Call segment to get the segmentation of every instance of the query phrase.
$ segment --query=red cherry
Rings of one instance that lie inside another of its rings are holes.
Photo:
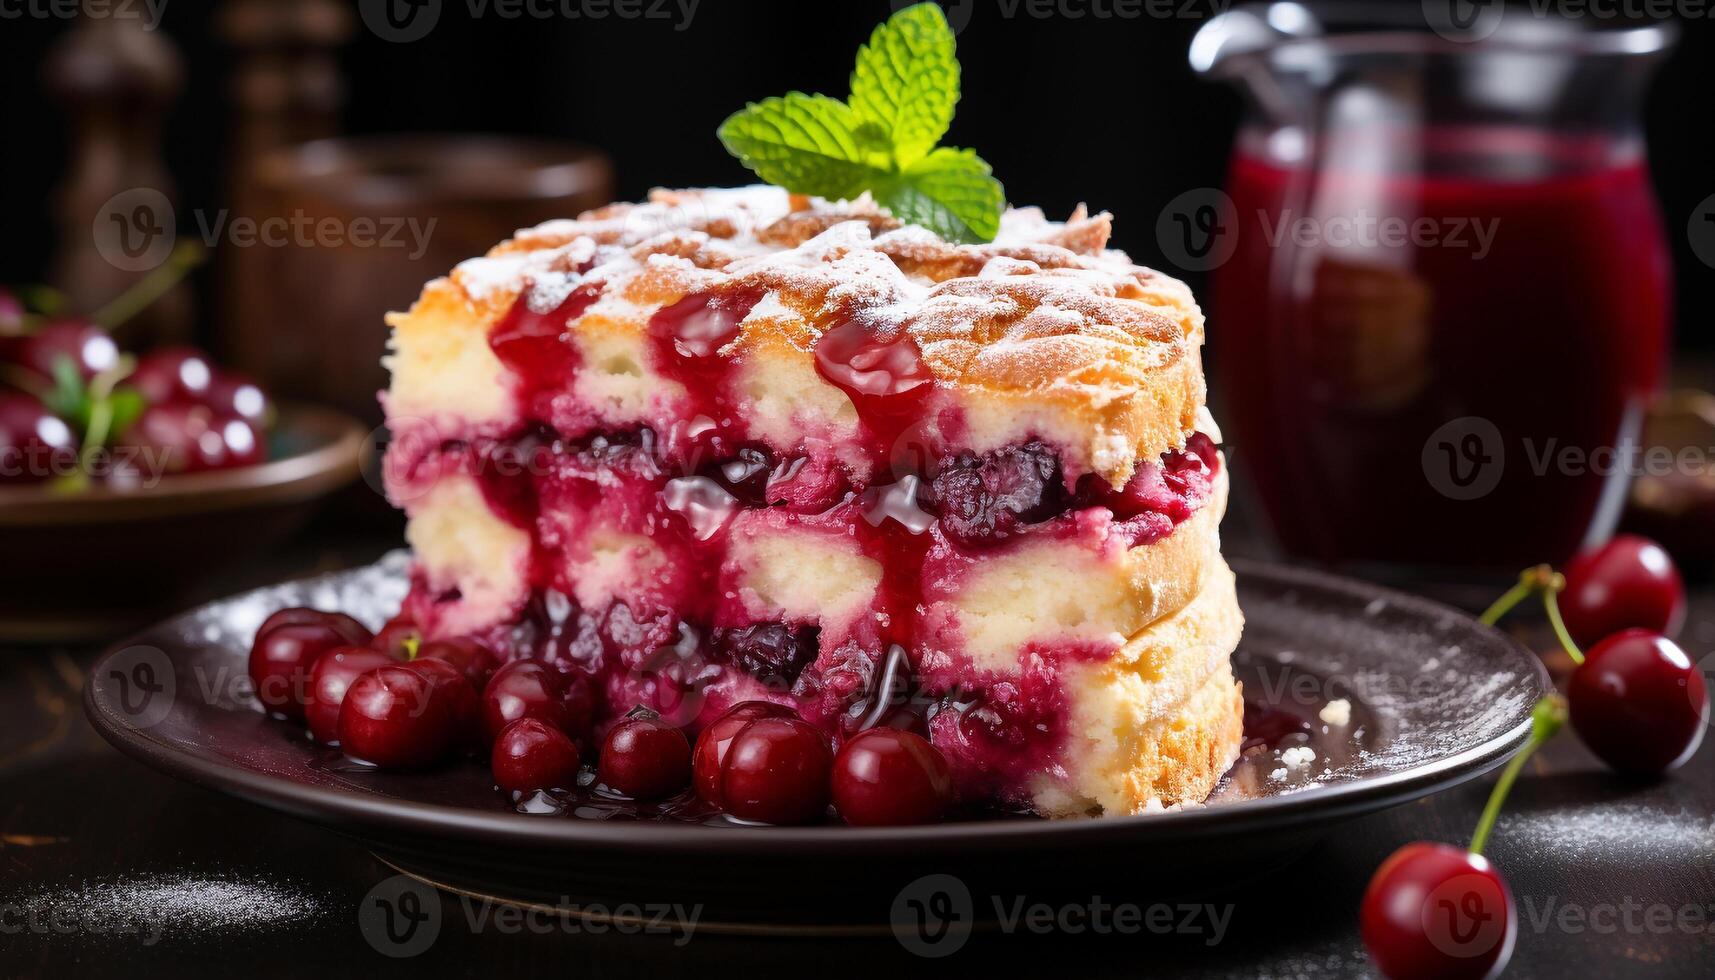
[[[285,607],[269,615],[257,630],[257,638],[281,625],[306,624],[319,624],[328,626],[345,638],[347,644],[355,646],[369,645],[372,635],[364,625],[349,615],[336,612],[327,612],[307,607]]]
[[[939,822],[954,799],[951,774],[943,755],[922,737],[906,731],[888,728],[871,728],[851,738],[841,749],[834,761],[831,799],[846,823],[862,826],[920,824]]]
[[[28,313],[26,307],[11,290],[0,288],[0,337],[19,332]]]
[[[798,717],[791,708],[769,701],[746,701],[734,705],[701,732],[696,742],[693,759],[694,783],[698,797],[714,806],[725,807],[721,793],[722,766],[733,737],[753,720],[766,717]]]
[[[240,418],[260,428],[266,426],[272,418],[274,407],[268,396],[258,385],[244,377],[217,371],[202,399],[205,404],[218,415]]]
[[[303,720],[311,670],[318,658],[333,648],[350,645],[349,638],[325,623],[290,623],[258,634],[253,644],[248,663],[248,670],[258,699],[266,709],[293,720]]]
[[[522,793],[574,786],[580,765],[580,756],[576,745],[562,732],[535,718],[521,718],[506,725],[496,737],[491,755],[491,771],[497,785],[503,790]]]
[[[93,324],[78,320],[60,320],[45,325],[31,335],[21,338],[15,346],[12,355],[17,364],[50,381],[55,380],[55,366],[62,360],[70,361],[84,382],[117,365],[120,355],[118,346],[105,330]]]
[[[429,674],[398,663],[376,667],[358,677],[348,687],[341,707],[338,726],[339,742],[347,755],[385,768],[404,769],[429,767],[445,758],[459,738],[458,724],[447,700]]]
[[[370,645],[401,659],[407,657],[415,644],[419,650],[423,640],[422,630],[404,614],[400,614],[387,622],[375,635]]]
[[[203,352],[193,347],[176,347],[157,350],[143,356],[127,381],[151,404],[160,404],[172,401],[204,402],[216,381],[216,372],[211,359]]]
[[[1446,844],[1419,842],[1402,847],[1384,862],[1372,878],[1361,905],[1360,924],[1363,941],[1378,969],[1391,980],[1456,980],[1496,976],[1507,964],[1516,938],[1516,911],[1505,881],[1484,857]]]
[[[1566,625],[1579,645],[1591,645],[1611,634],[1627,628],[1641,628],[1671,636],[1676,635],[1685,618],[1686,602],[1681,576],[1666,551],[1654,541],[1635,535],[1618,535],[1603,545],[1580,553],[1564,568],[1565,588],[1557,599]]]
[[[825,734],[802,719],[770,717],[751,721],[731,739],[722,768],[721,795],[727,812],[740,818],[775,824],[807,824],[823,818],[828,802],[832,756]]]
[[[37,400],[27,395],[0,390],[0,484],[36,483],[50,478],[76,472],[78,460],[78,437],[66,423],[52,414]]]
[[[496,668],[497,656],[482,644],[472,639],[463,637],[422,643],[417,654],[418,659],[430,659],[443,661],[458,669],[475,691],[482,691]]]
[[[189,403],[175,402],[149,406],[116,442],[126,451],[128,478],[226,469],[257,464],[265,460],[266,450],[261,434],[252,424],[240,418],[217,415],[205,406]]]
[[[489,738],[494,738],[507,723],[523,717],[535,717],[574,737],[582,736],[589,723],[589,706],[587,692],[580,683],[541,662],[532,660],[515,660],[499,668],[488,682],[483,694],[483,727]]]
[[[339,646],[331,649],[317,659],[310,672],[304,712],[312,735],[320,742],[331,744],[338,741],[338,725],[341,705],[350,686],[358,677],[372,669],[395,662],[394,658],[364,646]]]
[[[1675,768],[1690,758],[1700,743],[1709,720],[1710,704],[1705,678],[1681,648],[1665,636],[1643,629],[1629,629],[1613,634],[1589,649],[1569,680],[1567,692],[1572,724],[1589,749],[1618,771],[1638,775],[1654,775]]]
[[[437,698],[444,702],[454,724],[457,744],[468,747],[474,747],[485,743],[482,721],[482,705],[480,697],[459,668],[443,660],[419,658],[406,662],[403,666],[425,677],[434,686]]]
[[[612,790],[637,800],[657,800],[676,794],[689,783],[691,775],[691,748],[682,731],[655,716],[646,715],[624,719],[607,733],[598,762],[597,774],[600,781]]]

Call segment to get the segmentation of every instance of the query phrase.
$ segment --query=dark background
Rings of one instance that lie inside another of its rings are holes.
[[[687,30],[676,30],[673,19],[504,19],[493,10],[473,19],[468,0],[443,0],[439,23],[422,41],[392,44],[361,27],[339,55],[349,90],[345,132],[481,131],[552,136],[594,143],[614,157],[620,198],[636,198],[651,187],[737,184],[752,179],[713,137],[718,122],[745,102],[795,88],[843,96],[854,50],[891,8],[889,0],[700,0]],[[1202,23],[1230,0],[1171,0],[1174,17],[1031,17],[1010,0],[963,0],[970,16],[959,42],[965,90],[948,142],[976,148],[992,164],[1014,202],[1038,204],[1057,217],[1081,201],[1117,214],[1116,243],[1143,263],[1173,270],[1155,243],[1154,221],[1164,205],[1184,189],[1220,184],[1240,103],[1234,91],[1196,79],[1185,64],[1186,43]],[[61,110],[41,92],[41,65],[49,45],[68,24],[57,17],[0,19],[0,97],[5,125],[0,167],[0,283],[42,278],[53,234],[49,193],[63,172],[69,136]],[[1652,163],[1677,263],[1681,344],[1707,348],[1713,340],[1704,325],[1715,312],[1715,273],[1691,254],[1684,231],[1690,214],[1715,188],[1715,136],[1706,99],[1715,86],[1715,32],[1708,18],[1684,24],[1684,41],[1658,77],[1646,116]],[[220,207],[231,57],[214,28],[209,0],[168,0],[162,26],[182,51],[188,82],[167,123],[165,158],[178,186],[180,211]],[[1108,0],[1062,0],[1065,10],[1111,9]],[[48,0],[6,0],[10,11]],[[203,322],[204,340],[217,339],[217,324]]]

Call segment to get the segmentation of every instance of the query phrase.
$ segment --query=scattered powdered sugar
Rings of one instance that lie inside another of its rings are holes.
[[[1583,804],[1538,812],[1504,811],[1495,830],[1496,840],[1506,840],[1509,846],[1537,853],[1552,853],[1558,860],[1623,862],[1670,853],[1684,861],[1715,859],[1715,816],[1686,810],[1667,812],[1637,803]]]
[[[61,890],[6,897],[3,902],[49,932],[85,936],[140,936],[148,943],[167,933],[248,932],[299,924],[319,917],[324,911],[324,900],[293,883],[246,876],[210,875],[184,872],[92,880]]]

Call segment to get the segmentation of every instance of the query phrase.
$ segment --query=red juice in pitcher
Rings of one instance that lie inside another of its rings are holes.
[[[1358,142],[1372,153],[1325,153],[1319,167],[1265,158],[1266,139],[1242,139],[1227,180],[1237,220],[1235,252],[1212,274],[1211,333],[1227,440],[1287,552],[1332,564],[1515,568],[1542,561],[1559,562],[1618,515],[1642,413],[1661,381],[1669,335],[1670,266],[1642,152],[1607,140],[1552,136],[1533,130],[1468,128],[1406,132],[1408,169],[1363,165],[1390,136],[1367,133]]]

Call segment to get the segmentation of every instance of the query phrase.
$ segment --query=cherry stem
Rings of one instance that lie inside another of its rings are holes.
[[[204,248],[198,242],[188,241],[178,245],[164,262],[97,311],[89,318],[97,325],[112,331],[152,304],[180,281],[192,269],[201,264],[206,256]]]
[[[1557,596],[1565,587],[1565,577],[1544,563],[1521,572],[1519,582],[1494,602],[1479,618],[1482,623],[1492,626],[1525,599],[1533,595],[1541,595],[1550,623],[1560,644],[1576,664],[1583,664],[1584,655],[1566,628],[1559,609]]]
[[[1522,579],[1494,602],[1480,617],[1479,621],[1486,625],[1492,626],[1521,602],[1532,594],[1534,586],[1528,581]]]
[[[1468,849],[1470,853],[1481,855],[1497,819],[1503,804],[1523,767],[1533,753],[1555,735],[1566,722],[1568,713],[1567,702],[1560,694],[1550,694],[1538,701],[1531,712],[1531,734],[1528,742],[1506,767],[1490,795]]]
[[[1585,659],[1583,652],[1570,634],[1564,623],[1559,607],[1557,597],[1558,589],[1543,592],[1543,601],[1551,625],[1560,643],[1574,663],[1581,665]]]

